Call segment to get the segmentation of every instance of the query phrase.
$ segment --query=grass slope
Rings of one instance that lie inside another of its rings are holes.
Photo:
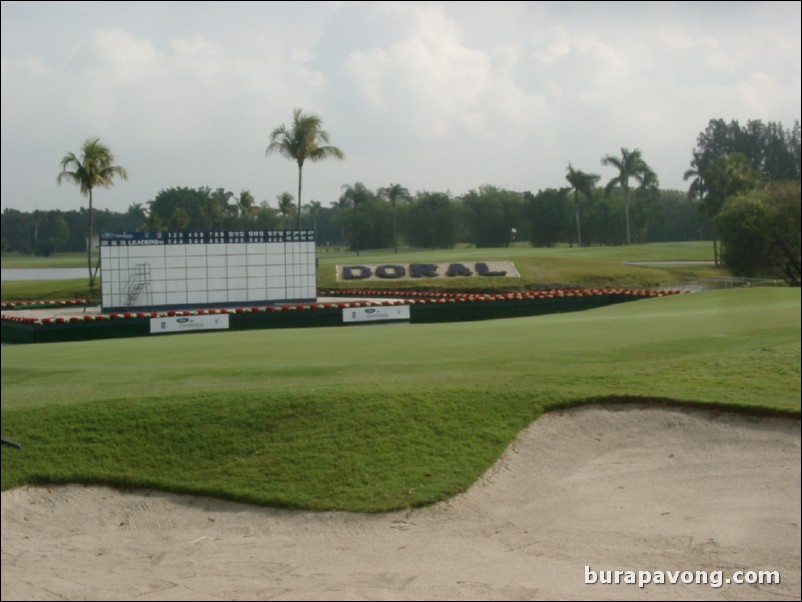
[[[97,482],[201,493],[265,504],[303,508],[375,511],[432,503],[464,490],[497,459],[515,435],[545,409],[588,399],[629,397],[662,398],[800,413],[800,290],[773,288],[730,290],[644,300],[586,312],[473,323],[373,326],[283,331],[254,331],[4,347],[2,357],[2,436],[22,442],[22,450],[2,448],[2,488],[33,482]]]

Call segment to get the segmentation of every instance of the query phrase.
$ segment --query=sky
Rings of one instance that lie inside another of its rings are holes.
[[[521,192],[566,186],[567,166],[600,175],[602,185],[615,175],[614,168],[600,165],[602,157],[636,147],[660,179],[661,188],[686,190],[683,177],[698,137],[711,119],[780,122],[789,130],[800,117],[801,2],[36,2],[2,1],[2,32],[2,209],[75,209],[87,203],[73,184],[56,185],[60,161],[69,151],[78,154],[85,139],[99,137],[130,177],[94,194],[94,207],[123,212],[133,203],[145,205],[164,189],[179,187],[246,190],[275,209],[281,192],[297,193],[296,163],[267,151],[271,130],[291,122],[294,107],[320,116],[331,143],[345,152],[345,161],[328,160],[304,165],[303,202],[318,201],[326,208],[340,197],[343,186],[360,182],[372,190],[398,182],[412,192],[437,191],[459,196],[486,184]]]

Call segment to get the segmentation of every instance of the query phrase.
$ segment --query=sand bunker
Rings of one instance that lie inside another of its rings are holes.
[[[147,491],[122,492],[106,488],[75,486],[19,489],[2,493],[2,599],[189,600],[240,599],[699,599],[755,600],[800,598],[800,422],[792,420],[760,419],[692,410],[589,407],[544,416],[518,437],[502,459],[466,494],[430,508],[379,515],[282,511],[194,497]],[[721,571],[724,579],[743,569],[779,571],[780,585],[627,585],[585,585],[585,566],[592,570]]]

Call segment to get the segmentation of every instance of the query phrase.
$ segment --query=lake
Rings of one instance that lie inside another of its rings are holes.
[[[27,269],[4,269],[0,270],[0,280],[5,281],[40,280],[56,280],[86,278],[88,280],[88,268],[49,268]]]

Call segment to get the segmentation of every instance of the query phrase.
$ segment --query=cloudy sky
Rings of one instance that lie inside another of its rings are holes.
[[[611,179],[613,169],[601,166],[602,156],[638,147],[666,188],[686,189],[682,179],[698,135],[711,119],[780,121],[788,129],[800,118],[800,2],[705,3],[553,2],[2,2],[2,208],[71,209],[86,203],[73,185],[56,186],[60,160],[69,151],[78,153],[85,138],[99,136],[129,173],[129,180],[95,194],[96,207],[124,212],[131,203],[147,203],[162,189],[178,186],[246,190],[276,208],[276,196],[297,187],[297,166],[279,155],[264,156],[271,130],[290,121],[295,107],[320,115],[333,143],[345,152],[346,160],[306,164],[303,201],[318,200],[325,206],[338,199],[343,185],[361,182],[372,189],[398,182],[414,191],[449,191],[456,196],[485,184],[521,191],[563,186],[567,164]]]

